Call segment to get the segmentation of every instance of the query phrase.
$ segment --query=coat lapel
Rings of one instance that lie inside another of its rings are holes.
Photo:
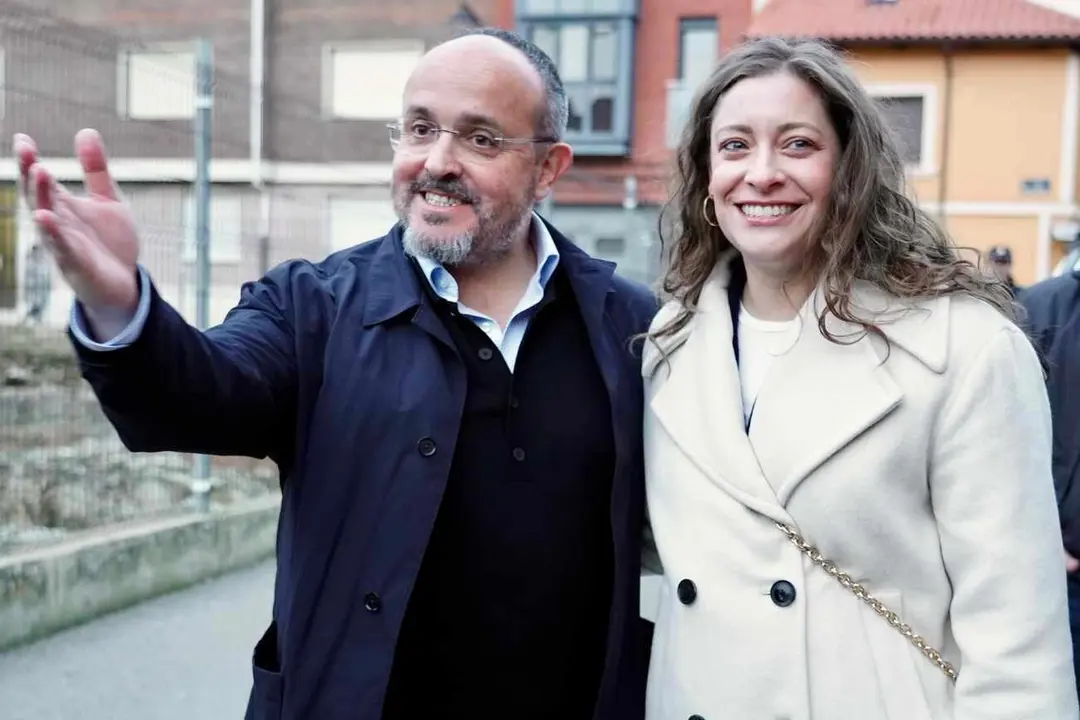
[[[835,343],[822,336],[817,319],[823,306],[820,291],[813,294],[800,314],[803,323],[799,338],[790,351],[774,359],[757,399],[749,434],[744,430],[740,379],[731,344],[733,328],[727,299],[728,259],[721,262],[703,291],[695,317],[672,355],[668,369],[662,363],[655,371],[662,382],[650,407],[675,443],[712,481],[748,507],[775,520],[790,521],[783,509],[801,483],[826,461],[880,421],[902,402],[903,393],[887,369],[885,344],[862,334],[861,328],[829,317],[829,329],[843,342]],[[943,372],[947,355],[948,297],[922,304],[920,310],[900,310],[870,288],[859,284],[855,292],[855,307],[881,318],[880,326],[893,345],[891,352],[907,352],[936,372]]]
[[[819,466],[898,406],[903,396],[900,389],[883,365],[873,343],[866,339],[843,345],[829,341],[820,333],[815,314],[804,312],[801,316],[803,325],[799,338],[791,350],[773,361],[758,396],[749,438],[755,453],[781,504],[786,505],[798,485]]]
[[[741,386],[732,348],[732,324],[726,298],[728,277],[727,264],[722,262],[704,289],[684,342],[672,352],[668,365],[661,361],[655,370],[655,382],[661,383],[651,402],[651,410],[676,445],[715,484],[751,509],[778,520],[787,521],[768,482],[762,472],[746,434],[742,411]]]
[[[786,506],[796,489],[811,473],[898,407],[904,395],[886,365],[887,353],[907,352],[936,372],[943,372],[947,353],[948,297],[930,301],[920,310],[906,310],[888,303],[884,296],[864,285],[857,285],[854,295],[858,315],[873,314],[892,346],[889,350],[879,338],[864,334],[862,328],[828,316],[828,328],[841,342],[832,342],[821,334],[817,320],[824,306],[820,291],[813,294],[800,314],[803,323],[799,339],[790,352],[774,359],[759,395],[749,438],[766,477],[776,490],[779,502]]]
[[[619,376],[618,349],[604,320],[608,294],[613,292],[612,280],[615,272],[614,263],[589,256],[572,243],[551,225],[542,220],[546,225],[560,254],[560,262],[565,272],[581,313],[591,345],[607,390],[613,403],[618,397]]]

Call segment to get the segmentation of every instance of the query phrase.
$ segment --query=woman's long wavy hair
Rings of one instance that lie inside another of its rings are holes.
[[[869,282],[893,297],[913,299],[963,292],[984,300],[1015,321],[1011,295],[1003,284],[980,271],[976,264],[962,258],[941,227],[905,194],[905,171],[898,148],[876,106],[838,52],[820,42],[764,38],[746,42],[726,56],[696,95],[676,155],[677,164],[672,195],[660,218],[661,246],[670,253],[661,286],[663,294],[682,303],[673,319],[647,335],[655,342],[679,332],[690,320],[705,285],[720,257],[732,245],[719,228],[707,223],[703,212],[710,176],[710,131],[714,110],[725,93],[741,80],[786,72],[804,81],[820,95],[841,144],[828,202],[810,232],[805,271],[820,281],[825,307],[817,321],[823,336],[839,344],[826,325],[827,313],[883,337],[873,318],[860,318],[852,301],[853,286],[857,280]],[[672,229],[673,243],[664,237],[665,218],[671,210],[678,214]]]

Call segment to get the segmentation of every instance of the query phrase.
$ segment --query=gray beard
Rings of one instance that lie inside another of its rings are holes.
[[[406,254],[419,258],[425,258],[446,267],[451,267],[463,265],[470,259],[474,245],[473,233],[463,233],[448,240],[436,240],[410,227],[405,227],[403,235],[403,244]]]
[[[446,267],[480,266],[501,260],[510,252],[513,246],[513,239],[522,226],[527,227],[532,221],[531,207],[529,212],[519,218],[490,227],[484,227],[491,224],[482,222],[480,231],[488,242],[478,241],[477,233],[463,233],[448,239],[435,239],[409,226],[405,226],[403,234],[403,246],[406,253],[414,257],[423,257]]]

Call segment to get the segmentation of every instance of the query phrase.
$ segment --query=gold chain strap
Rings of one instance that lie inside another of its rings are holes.
[[[941,653],[929,645],[906,624],[901,620],[897,614],[871,595],[863,586],[853,581],[849,575],[842,571],[831,561],[823,557],[817,548],[809,544],[797,531],[785,524],[776,522],[776,526],[785,534],[792,543],[810,559],[812,563],[820,567],[856,596],[863,601],[913,644],[928,659],[948,677],[955,682],[957,675],[955,668],[942,657]]]

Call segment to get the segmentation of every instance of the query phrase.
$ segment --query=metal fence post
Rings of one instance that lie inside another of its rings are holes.
[[[211,116],[213,101],[213,64],[211,42],[201,37],[196,44],[196,100],[194,124],[195,166],[195,211],[196,275],[196,323],[199,330],[206,330],[209,324],[210,282],[210,192],[209,175],[211,127]],[[195,457],[192,487],[196,509],[201,512],[208,511],[212,484],[210,478],[210,456],[200,454]]]

